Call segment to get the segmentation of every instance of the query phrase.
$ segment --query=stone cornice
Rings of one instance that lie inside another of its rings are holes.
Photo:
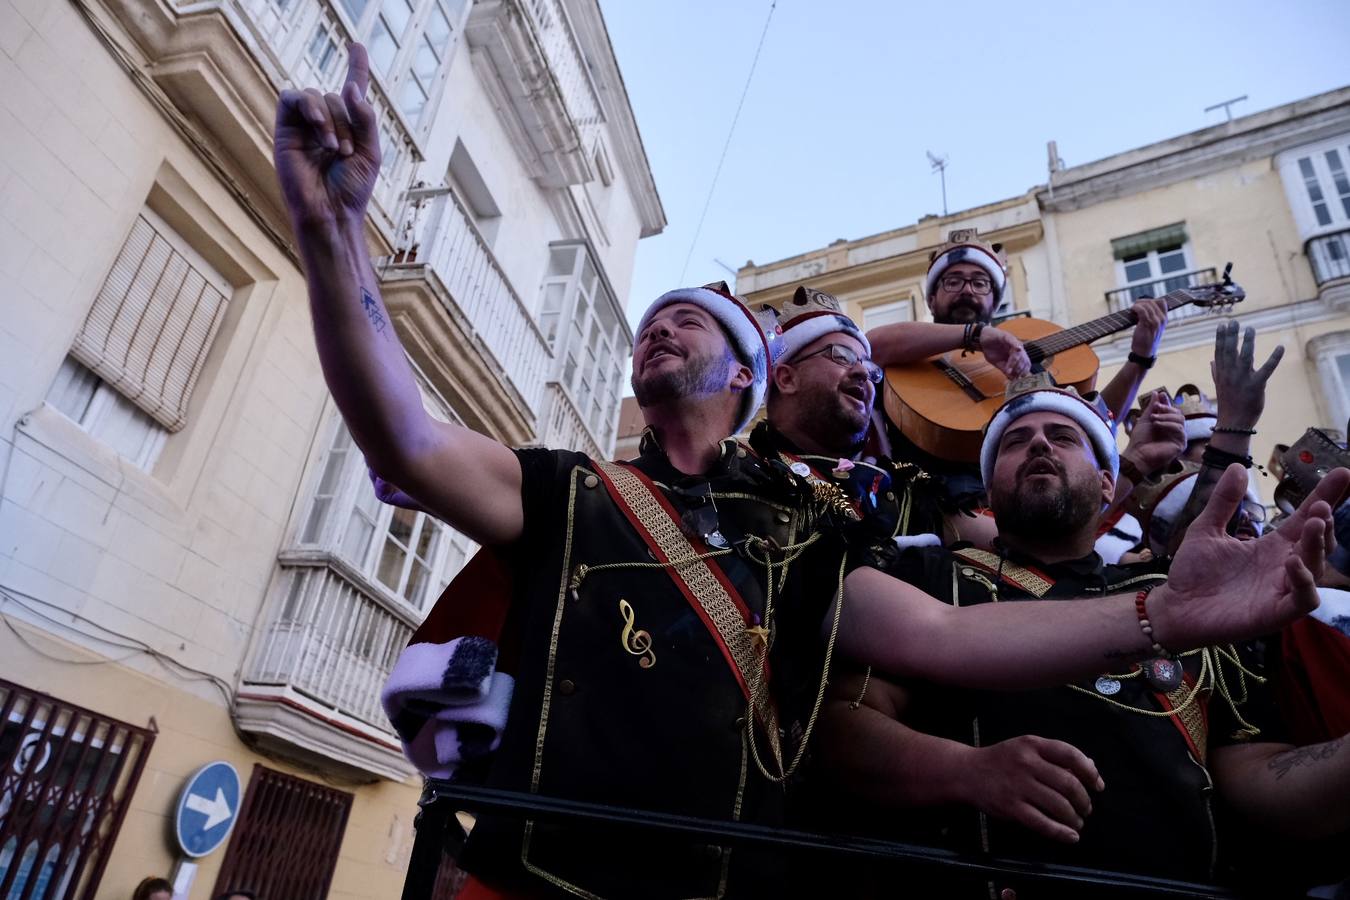
[[[1038,202],[1048,211],[1076,210],[1123,195],[1168,185],[1255,160],[1269,158],[1284,150],[1323,139],[1350,130],[1350,88],[1342,88],[1214,126],[1052,174],[1050,184],[1037,191]]]
[[[664,230],[667,220],[627,91],[600,8],[596,0],[563,0],[587,59],[596,70],[598,88],[609,128],[612,152],[623,170],[642,225],[641,237],[653,236]]]

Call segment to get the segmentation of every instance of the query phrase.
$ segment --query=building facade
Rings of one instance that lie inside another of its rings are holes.
[[[1213,395],[1209,368],[1216,324],[1228,316],[1256,329],[1259,359],[1282,343],[1286,356],[1270,382],[1267,406],[1252,454],[1263,463],[1278,443],[1292,443],[1309,425],[1344,430],[1350,409],[1350,88],[1343,88],[1079,166],[1064,168],[1051,144],[1052,165],[1047,182],[1024,195],[855,240],[845,241],[765,265],[748,264],[738,274],[737,291],[752,301],[780,304],[800,282],[837,294],[864,328],[929,317],[922,288],[929,254],[953,228],[975,227],[989,240],[1002,242],[1008,252],[1011,290],[1000,313],[1024,312],[1069,327],[1127,307],[1138,298],[1216,281],[1229,261],[1248,299],[1220,312],[1186,306],[1173,312],[1145,388],[1195,383]],[[1098,384],[1105,384],[1130,351],[1128,329],[1093,345],[1102,363]],[[1257,484],[1268,501],[1274,487]]]
[[[269,158],[276,94],[288,86],[338,89],[350,40],[368,45],[384,162],[366,228],[384,296],[432,413],[516,446],[539,443],[609,455],[631,340],[624,309],[637,241],[665,227],[661,205],[596,0],[0,0],[0,273],[11,292],[0,334],[0,772],[0,897],[125,898],[145,875],[170,876],[181,858],[168,836],[185,779],[211,760],[231,762],[245,785],[229,841],[197,862],[190,898],[246,887],[271,897],[393,897],[401,887],[420,787],[378,705],[378,691],[397,652],[474,545],[431,517],[375,503],[363,461],[326,391],[313,347],[305,287]]]

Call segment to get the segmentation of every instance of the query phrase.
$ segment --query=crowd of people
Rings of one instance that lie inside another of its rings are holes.
[[[649,305],[634,335],[632,387],[648,426],[637,459],[614,463],[567,450],[507,448],[477,432],[429,417],[381,298],[362,229],[380,158],[363,48],[354,44],[342,93],[283,92],[277,113],[276,162],[308,284],[319,355],[329,387],[385,501],[426,509],[484,546],[450,586],[395,666],[383,699],[409,756],[425,774],[530,795],[775,827],[856,832],[965,852],[1290,893],[1343,878],[1350,803],[1346,574],[1350,560],[1333,539],[1350,476],[1336,436],[1299,436],[1279,459],[1279,515],[1267,518],[1248,455],[1279,349],[1257,366],[1254,334],[1226,321],[1216,330],[1213,403],[1197,389],[1141,391],[1167,323],[1163,303],[1139,301],[1129,360],[1098,396],[1056,386],[1018,340],[990,321],[1007,282],[1002,248],[962,231],[933,253],[925,285],[933,321],[889,325],[864,334],[830,295],[803,285],[783,307],[752,309],[721,283],[669,291]],[[893,895],[905,878],[943,879],[942,896],[1053,895],[1054,884],[993,883],[741,846],[652,838],[640,830],[481,814],[457,854],[471,875],[461,897],[717,897]],[[977,461],[924,453],[877,406],[884,367],[976,351],[1010,380],[1006,400],[986,425]]]

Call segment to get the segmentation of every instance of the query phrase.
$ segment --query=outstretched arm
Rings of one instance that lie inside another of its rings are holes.
[[[847,577],[838,648],[857,662],[888,672],[973,688],[1011,690],[1055,685],[1102,669],[1104,665],[1150,656],[1152,643],[1141,630],[1132,594],[1085,602],[1036,601],[952,607],[878,570],[860,567]],[[1235,464],[1224,474],[1208,507],[1198,516],[1174,561],[1168,582],[1151,592],[1146,602],[1155,640],[1170,651],[1230,642],[1269,633],[1318,606],[1315,580],[1333,543],[1330,500],[1338,503],[1350,482],[1350,470],[1337,469],[1327,475],[1293,516],[1262,538],[1242,543],[1223,530],[1245,492],[1245,472]]]
[[[1211,755],[1211,766],[1218,787],[1226,801],[1240,814],[1249,820],[1273,827],[1289,836],[1307,838],[1332,836],[1350,829],[1350,739],[1344,736],[1333,741],[1302,747],[1271,743],[1235,745],[1218,748]]]
[[[831,682],[831,697],[822,713],[822,739],[818,744],[822,775],[843,791],[874,805],[893,808],[930,807],[956,804],[978,808],[990,815],[1013,821],[1051,839],[1073,843],[1091,809],[1091,794],[1105,786],[1091,759],[1067,743],[1033,736],[1022,736],[980,748],[917,731],[900,722],[907,704],[907,690],[874,675],[866,679],[857,672]]]
[[[349,47],[348,74],[340,94],[285,90],[278,101],[274,153],[280,185],[292,222],[307,282],[316,341],[325,379],[354,438],[370,465],[437,515],[481,543],[496,544],[512,541],[523,529],[520,468],[511,450],[469,429],[436,421],[425,412],[417,385],[380,294],[363,233],[366,210],[380,167],[377,115],[365,98],[370,73],[365,48],[355,43]]]

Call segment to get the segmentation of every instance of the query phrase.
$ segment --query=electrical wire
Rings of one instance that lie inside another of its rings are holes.
[[[683,285],[692,255],[704,224],[713,198],[716,186],[753,78],[775,8],[777,0],[772,0],[752,61],[751,66],[716,167],[703,208],[686,256],[677,285]]]

